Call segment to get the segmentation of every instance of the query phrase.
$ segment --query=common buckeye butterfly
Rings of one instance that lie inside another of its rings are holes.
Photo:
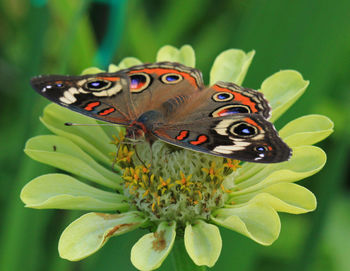
[[[270,106],[261,93],[251,89],[243,88],[233,83],[219,82],[210,87],[205,87],[200,71],[178,63],[168,62],[139,65],[113,73],[103,73],[79,76],[72,76],[52,75],[35,77],[31,81],[33,88],[40,94],[52,101],[70,109],[93,118],[112,123],[126,126],[126,137],[133,138],[138,138],[143,136],[150,142],[157,138],[168,143],[184,148],[213,155],[245,161],[264,163],[272,163],[286,161],[291,155],[291,149],[282,141],[274,127],[268,120],[270,116]]]

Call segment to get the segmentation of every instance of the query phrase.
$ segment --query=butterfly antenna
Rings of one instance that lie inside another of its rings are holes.
[[[67,122],[63,124],[66,126],[116,126],[116,124],[96,124],[98,123],[94,124],[83,124],[75,123]]]

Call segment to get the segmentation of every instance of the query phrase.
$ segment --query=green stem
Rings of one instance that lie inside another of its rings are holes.
[[[192,261],[188,255],[184,245],[184,239],[180,239],[175,241],[174,246],[171,253],[173,269],[175,271],[203,271],[207,270],[206,266],[198,266]]]
[[[106,33],[100,46],[95,57],[95,62],[98,66],[102,66],[103,68],[107,68],[121,41],[124,24],[126,4],[126,0],[111,0],[108,1],[110,8],[110,12],[109,21],[107,26]]]

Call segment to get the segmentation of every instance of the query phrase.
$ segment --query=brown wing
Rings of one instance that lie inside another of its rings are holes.
[[[291,155],[291,150],[281,139],[271,123],[267,121],[264,117],[258,114],[235,114],[227,117],[208,118],[187,123],[171,124],[167,124],[155,125],[153,134],[160,139],[168,143],[196,151],[223,157],[251,162],[266,163],[273,163],[287,161]]]
[[[134,107],[138,116],[147,111],[156,109],[161,111],[166,110],[172,110],[169,106],[168,109],[164,103],[172,99],[178,99],[178,103],[184,103],[193,94],[204,88],[201,72],[197,69],[185,66],[179,63],[171,62],[159,62],[159,63],[139,65],[119,71],[128,75],[130,79],[130,90]]]
[[[175,123],[186,122],[204,119],[212,117],[214,118],[228,116],[238,114],[258,114],[262,116],[267,120],[270,116],[270,107],[267,101],[261,93],[252,89],[243,88],[233,83],[221,82],[217,82],[216,84],[199,92],[193,93],[182,107],[168,117],[170,123]]]
[[[65,76],[57,75],[39,76],[31,79],[31,84],[36,91],[43,96],[56,103],[72,110],[91,117],[102,120],[118,124],[126,125],[136,118],[134,109],[131,102],[129,88],[129,79],[125,74],[117,72],[118,73],[103,73],[91,75],[77,76]]]
[[[171,144],[201,152],[208,153],[213,155],[246,161],[264,163],[271,163],[280,162],[288,160],[291,154],[291,149],[284,143],[271,123],[266,120],[270,115],[270,108],[267,102],[261,93],[251,89],[246,89],[231,83],[218,82],[212,87],[193,93],[186,102],[181,105],[164,117],[163,122],[153,125],[153,134],[160,139]],[[176,98],[173,98],[164,104],[170,106],[176,103]]]

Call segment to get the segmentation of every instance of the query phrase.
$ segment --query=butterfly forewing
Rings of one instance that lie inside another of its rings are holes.
[[[157,63],[153,63],[135,66],[128,69],[126,69],[119,71],[128,75],[130,79],[130,91],[132,95],[132,101],[136,109],[137,115],[141,115],[147,111],[156,109],[162,111],[170,110],[172,112],[189,98],[193,94],[204,88],[204,86],[201,72],[197,69],[186,66],[178,63],[168,62],[161,62]],[[172,102],[172,99],[177,99],[177,102]]]
[[[129,88],[129,79],[124,73],[100,73],[100,74],[77,76],[64,76],[54,75],[34,77],[31,81],[32,86],[38,93],[52,101],[70,109],[97,119],[119,124],[126,125],[130,123],[136,117],[130,95]]]

